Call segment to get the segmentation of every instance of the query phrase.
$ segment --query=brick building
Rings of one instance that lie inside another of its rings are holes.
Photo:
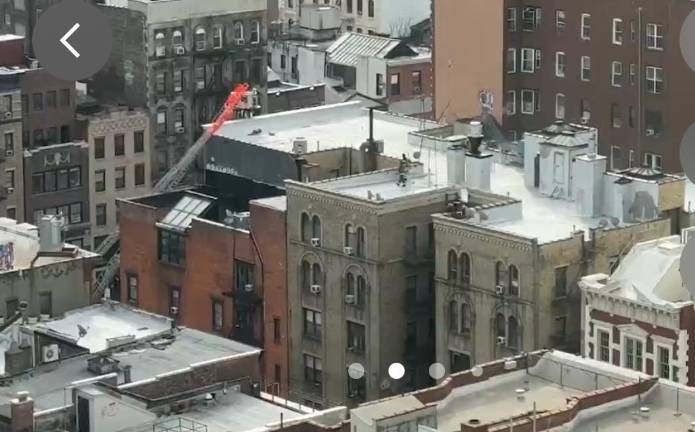
[[[598,127],[601,137],[598,150],[609,158],[609,167],[617,169],[645,165],[673,172],[680,172],[679,145],[693,118],[686,114],[695,110],[695,101],[684,89],[689,88],[694,73],[682,58],[679,37],[684,20],[695,8],[692,2],[673,0],[658,2],[650,0],[587,1],[558,3],[548,0],[525,4],[516,0],[439,0],[433,2],[435,107],[435,116],[449,121],[478,115],[481,111],[481,95],[509,138],[520,137],[524,131],[540,129],[557,118]]]
[[[20,82],[21,72],[3,68],[0,74],[0,136],[2,140],[0,144],[0,164],[4,171],[4,181],[0,191],[0,215],[21,221],[24,221],[24,207],[23,154],[21,150],[22,128],[22,115]],[[0,49],[6,44],[0,43]]]

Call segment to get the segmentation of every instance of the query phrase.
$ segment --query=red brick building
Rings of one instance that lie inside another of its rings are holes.
[[[121,267],[119,299],[151,312],[172,316],[180,325],[219,335],[264,348],[263,360],[266,391],[285,395],[287,390],[288,348],[286,327],[287,313],[285,263],[285,198],[281,196],[244,203],[244,199],[219,196],[211,188],[179,191],[120,201]],[[277,195],[277,190],[260,195]]]

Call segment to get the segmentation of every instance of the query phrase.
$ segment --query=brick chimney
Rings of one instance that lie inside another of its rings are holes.
[[[11,400],[11,432],[34,432],[34,402],[27,391],[21,391],[16,393],[16,398]]]

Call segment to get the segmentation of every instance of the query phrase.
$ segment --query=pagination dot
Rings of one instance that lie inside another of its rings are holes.
[[[365,369],[363,365],[359,363],[353,363],[349,365],[348,370],[348,374],[351,379],[358,380],[364,377],[365,375]]]
[[[395,380],[398,380],[402,378],[405,374],[405,367],[400,363],[393,363],[389,366],[388,371],[389,377]]]
[[[439,380],[443,378],[446,374],[446,369],[444,365],[440,363],[435,363],[429,366],[429,374],[431,378],[435,380]]]

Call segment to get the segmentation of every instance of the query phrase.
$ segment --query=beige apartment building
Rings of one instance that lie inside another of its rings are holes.
[[[422,165],[403,161],[400,168],[306,183],[287,181],[288,290],[291,319],[290,396],[312,406],[352,405],[431,383],[427,370],[434,359],[432,273],[434,269],[433,239],[431,232],[431,214],[443,211],[456,194],[455,187],[437,185],[430,175],[424,174]],[[389,379],[387,369],[394,361],[404,364],[407,374],[399,381]],[[356,362],[366,370],[364,378],[352,379],[348,374],[348,367]]]
[[[4,171],[4,181],[0,190],[0,216],[22,221],[24,217],[24,196],[22,140],[22,111],[21,92],[19,82],[21,72],[0,73],[0,141],[0,166]]]
[[[124,199],[144,195],[151,189],[149,116],[145,110],[122,107],[104,107],[96,112],[78,115],[78,123],[81,127],[83,135],[89,146],[89,188],[92,244],[95,249],[111,233],[118,229],[118,216],[117,199]]]

